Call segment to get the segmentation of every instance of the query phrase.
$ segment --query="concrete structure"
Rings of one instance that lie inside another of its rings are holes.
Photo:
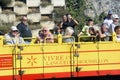
[[[7,5],[9,6],[7,7],[14,7],[15,3],[15,0],[11,0],[11,3]]]
[[[30,20],[34,23],[35,22],[40,22],[41,16],[41,14],[39,13],[29,13],[31,14],[27,14],[28,21],[29,20]]]
[[[0,14],[0,21],[2,21],[4,23],[14,23],[16,20],[15,14]]]
[[[12,0],[12,2],[5,8],[4,9],[4,11],[3,10],[1,7],[0,9],[0,13],[1,13],[3,14],[0,14],[0,18],[1,22],[8,23],[13,23],[15,24],[21,20],[19,19],[23,16],[27,16],[28,20],[29,20],[34,23],[34,22],[37,23],[35,22],[39,23],[40,22],[43,26],[43,24],[48,25],[52,27],[54,26],[53,23],[54,22],[49,21],[53,19],[51,19],[52,15],[51,17],[53,10],[54,12],[54,7],[59,7],[63,6],[61,7],[65,6],[65,0],[52,0],[48,1],[48,5],[47,2],[47,0],[45,1],[45,0],[25,0],[25,2],[24,2],[21,0]],[[2,12],[6,11],[7,9],[9,9],[9,12],[12,12],[12,14],[7,12],[5,13]],[[43,1],[43,4],[46,2],[46,5],[44,6],[41,5],[42,1]],[[44,16],[48,17],[46,18],[42,20],[41,16],[42,17],[44,17]],[[43,20],[45,21],[45,23],[40,21],[44,21]],[[49,17],[50,19],[48,19]]]
[[[40,6],[41,0],[26,0],[26,3],[28,7],[36,7]]]
[[[46,21],[41,21],[40,23],[42,27],[46,27],[45,26],[50,28],[48,29],[53,29],[54,25],[55,25],[54,21],[48,21],[44,22]]]
[[[51,0],[51,2],[54,6],[55,7],[60,7],[61,5],[61,7],[65,6],[65,0]]]
[[[28,7],[26,6],[14,6],[14,12],[18,15],[27,15],[28,11]]]
[[[43,14],[52,14],[53,10],[54,10],[54,6],[53,5],[49,5],[45,7],[40,6],[39,10],[40,8],[40,13]]]

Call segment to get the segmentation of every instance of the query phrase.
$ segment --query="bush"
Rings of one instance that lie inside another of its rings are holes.
[[[3,6],[7,6],[10,2],[11,4],[11,0],[0,0],[0,5]]]
[[[0,26],[0,31],[2,31],[4,33],[8,33],[10,31],[10,27],[14,24],[4,24]]]

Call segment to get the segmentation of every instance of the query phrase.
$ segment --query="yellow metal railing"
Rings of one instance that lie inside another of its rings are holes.
[[[54,43],[63,44],[61,43],[66,43],[68,42],[64,42],[62,41],[66,38],[70,38],[74,40],[72,41],[75,42],[75,37],[71,36],[67,37],[69,36],[62,36],[61,34],[57,34],[59,35],[54,36]],[[93,42],[97,40],[97,37],[95,36],[79,36],[78,38],[78,42]],[[109,36],[111,40],[109,40],[115,42],[116,40],[116,35],[114,32],[113,34]],[[5,41],[4,36],[0,36],[0,45],[6,44],[3,42]],[[29,44],[38,44],[36,43],[35,42],[36,38],[35,37],[33,38],[23,38],[26,39],[31,39],[31,43]],[[46,42],[47,38],[46,37],[44,43],[47,43],[47,40]],[[48,36],[48,38],[49,38],[49,37]],[[100,41],[100,40],[99,39],[99,41]],[[69,43],[70,43],[70,42],[69,41]]]

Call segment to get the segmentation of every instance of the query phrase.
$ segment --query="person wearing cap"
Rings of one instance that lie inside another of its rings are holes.
[[[17,26],[12,26],[10,31],[7,35],[6,33],[4,37],[5,37],[5,43],[8,44],[24,44],[25,43],[22,37],[20,37],[20,35],[19,30],[15,27]]]
[[[18,24],[17,27],[20,33],[20,36],[24,38],[26,39],[24,39],[26,43],[30,43],[32,39],[29,38],[32,38],[32,33],[30,28],[28,27],[27,22],[27,17],[23,16],[21,21],[22,22]],[[27,40],[27,38],[28,38],[28,39]]]
[[[113,12],[112,11],[108,11],[108,15],[107,16],[104,20],[103,23],[108,25],[108,29],[110,26],[111,23],[112,25],[113,19],[112,21],[112,16]]]
[[[115,26],[118,26],[119,18],[120,17],[116,14],[113,14],[112,17],[113,21],[111,25],[110,23],[109,32],[112,34],[114,31]]]
[[[48,27],[43,27],[41,31],[38,33],[38,37],[36,38],[35,43],[45,43],[43,42],[49,43],[53,43],[54,41],[54,39],[52,33],[50,32]]]

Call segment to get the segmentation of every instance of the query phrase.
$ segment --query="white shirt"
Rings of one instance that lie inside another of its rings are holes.
[[[109,29],[110,25],[111,24],[113,23],[113,20],[111,19],[106,18],[103,23],[107,24]]]

